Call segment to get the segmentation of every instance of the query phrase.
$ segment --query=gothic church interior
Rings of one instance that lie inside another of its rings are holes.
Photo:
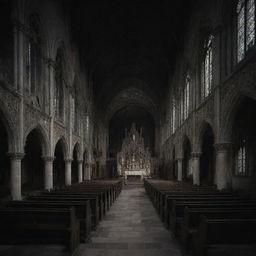
[[[132,0],[128,1],[82,0],[0,0],[0,189],[1,205],[0,229],[5,227],[16,210],[36,235],[31,218],[42,221],[45,217],[38,217],[35,209],[44,209],[46,216],[52,214],[52,221],[75,206],[75,213],[81,198],[88,200],[91,224],[87,223],[86,230],[81,230],[79,236],[86,237],[94,230],[107,213],[113,207],[129,196],[149,198],[167,226],[168,235],[173,234],[172,240],[180,244],[173,253],[164,248],[161,255],[210,255],[206,249],[200,251],[194,236],[188,244],[181,230],[176,236],[169,219],[167,191],[174,194],[180,191],[185,198],[201,196],[201,208],[209,194],[216,197],[216,207],[222,208],[217,202],[234,200],[230,210],[237,211],[237,218],[247,222],[242,227],[255,227],[256,219],[250,216],[256,212],[256,102],[256,17],[255,0],[198,0],[160,1]],[[97,255],[91,248],[81,247],[82,238],[77,238],[75,231],[68,243],[69,252],[60,252],[56,255]],[[251,247],[245,252],[255,256],[256,238],[254,232],[244,228],[244,232]],[[5,255],[17,255],[1,246],[9,244],[13,236],[0,236],[0,254]],[[63,239],[53,242],[62,244],[67,235],[52,228],[43,234],[52,238],[52,229]],[[50,202],[54,199],[61,205],[54,213]],[[157,255],[159,251],[148,249],[145,255]],[[238,250],[231,250],[233,255],[248,255]],[[231,233],[241,227],[232,219],[234,229]],[[92,206],[99,199],[98,213]],[[10,230],[22,229],[17,222]],[[29,205],[28,201],[37,196],[36,200]],[[116,255],[128,255],[122,250]],[[28,245],[31,238],[21,242]],[[250,239],[246,236],[248,230],[251,234]],[[141,201],[142,205],[147,205],[147,201]],[[40,236],[33,244],[42,240]],[[235,242],[231,239],[224,244]]]

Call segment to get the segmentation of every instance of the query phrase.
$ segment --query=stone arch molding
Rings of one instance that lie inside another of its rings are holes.
[[[83,158],[82,152],[82,148],[80,142],[76,142],[73,147],[72,153],[72,155],[75,149],[77,150],[77,156],[78,160],[82,160]]]
[[[153,101],[146,93],[139,89],[135,88],[128,88],[119,92],[113,99],[106,110],[105,115],[105,119],[106,123],[108,123],[114,114],[119,110],[127,106],[132,105],[141,107],[148,111],[153,117],[156,124],[158,124],[158,121],[157,108]]]
[[[60,142],[63,150],[64,158],[65,159],[69,157],[69,152],[68,148],[69,149],[68,145],[67,140],[64,136],[59,137],[55,142],[54,145],[53,153],[55,150],[56,146],[58,142]]]
[[[199,129],[196,129],[195,140],[193,148],[192,148],[194,152],[199,153],[201,152],[202,145],[202,141],[204,133],[208,128],[211,128],[213,132],[214,138],[215,140],[216,138],[216,133],[214,127],[209,119],[202,121],[199,126]]]
[[[14,129],[15,125],[9,115],[6,106],[5,108],[5,104],[1,99],[0,102],[0,119],[3,123],[6,131],[8,135],[8,150],[10,153],[15,152],[19,152],[19,144],[20,146],[18,132],[15,128]]]
[[[223,111],[221,130],[222,131],[220,134],[220,139],[225,142],[230,142],[231,140],[232,129],[237,112],[239,109],[243,104],[246,98],[248,98],[252,99],[256,101],[256,98],[252,96],[255,96],[253,95],[242,94],[238,94],[234,97],[233,98],[231,104],[227,107],[226,108],[224,112]]]
[[[23,148],[25,148],[27,138],[31,131],[36,130],[39,136],[40,141],[42,149],[42,155],[45,156],[49,156],[50,154],[50,144],[48,138],[47,133],[43,127],[39,124],[35,126],[34,126],[27,131],[24,135]]]
[[[181,138],[176,148],[176,144],[175,147],[176,149],[177,147],[177,151],[176,154],[177,158],[182,158],[182,157],[184,154],[184,143],[187,139],[189,141],[191,148],[192,151],[193,149],[193,145],[192,140],[188,134],[184,133],[181,137]]]

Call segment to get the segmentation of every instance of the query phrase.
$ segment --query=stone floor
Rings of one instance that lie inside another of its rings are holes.
[[[128,185],[122,192],[115,203],[111,208],[104,219],[100,224],[97,231],[93,232],[90,243],[85,244],[81,244],[76,254],[76,256],[136,256],[181,256],[181,253],[175,241],[171,237],[169,231],[165,229],[146,194],[144,189],[142,186],[134,185],[136,186]]]

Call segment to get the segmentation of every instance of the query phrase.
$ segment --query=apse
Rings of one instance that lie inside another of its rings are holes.
[[[121,109],[114,114],[110,121],[109,126],[109,157],[116,157],[117,152],[121,151],[122,142],[125,136],[125,130],[129,131],[131,129],[133,122],[135,125],[137,130],[140,131],[142,128],[142,135],[144,138],[145,147],[148,147],[151,154],[153,156],[155,151],[154,146],[155,148],[155,123],[153,118],[151,114],[142,107],[136,106],[130,105],[132,106],[127,106]]]

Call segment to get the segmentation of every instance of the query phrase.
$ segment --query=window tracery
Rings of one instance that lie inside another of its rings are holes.
[[[245,57],[245,53],[255,44],[255,0],[239,0],[237,4],[236,13],[237,11],[237,62],[240,62]]]
[[[203,60],[201,64],[201,98],[204,99],[211,93],[212,89],[213,68],[213,42],[214,38],[213,35],[210,35],[205,42],[204,47],[204,53]]]
[[[31,15],[29,21],[30,33],[28,36],[27,44],[26,65],[26,70],[27,82],[26,91],[31,95],[33,95],[40,91],[41,73],[42,66],[41,45],[40,30],[38,22],[36,15]]]
[[[64,109],[64,86],[63,67],[63,63],[62,50],[60,49],[58,49],[56,58],[55,73],[54,101],[55,118],[60,121],[64,120],[63,119]]]

